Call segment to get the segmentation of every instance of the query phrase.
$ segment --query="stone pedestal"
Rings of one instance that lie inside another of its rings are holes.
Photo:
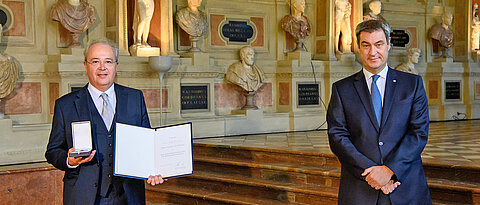
[[[8,119],[0,119],[0,131],[1,129],[0,135],[0,139],[3,139],[0,141],[4,142],[4,140],[2,140],[8,138],[6,137],[11,137],[12,133],[12,120]]]
[[[464,90],[469,88],[465,88],[465,69],[462,63],[455,62],[450,58],[440,58],[442,59],[437,59],[433,62],[427,64],[427,70],[424,77],[424,82],[427,93],[427,97],[429,98],[430,112],[430,120],[455,120],[464,118],[467,113],[468,96]],[[451,97],[452,93],[458,93],[459,98],[452,99]],[[453,88],[450,86],[454,85]]]
[[[338,53],[337,52],[336,56],[338,60],[339,61],[343,63],[349,63],[349,64],[355,61],[355,54],[351,53],[346,54]]]
[[[181,56],[183,58],[191,58],[192,62],[190,63],[194,66],[206,66],[210,65],[210,54],[201,52],[191,52],[187,53],[182,53]]]
[[[29,125],[20,125],[12,126],[12,120],[8,119],[0,119],[0,165],[13,164],[32,162],[45,161],[44,157],[45,147],[48,140],[48,134],[50,130],[50,125],[45,124]]]
[[[310,61],[311,63],[312,56],[310,52],[302,51],[294,51],[296,52],[291,52],[287,54],[287,59],[292,61],[292,65],[296,65],[295,64],[299,67],[304,66],[310,66]]]
[[[469,60],[477,63],[480,63],[480,51],[475,51],[477,52],[471,52],[470,57],[472,58]]]
[[[139,56],[144,57],[155,56],[159,56],[160,54],[160,48],[152,47],[137,47],[133,45],[132,47],[131,45],[130,52],[131,56]]]
[[[474,119],[479,119],[480,117],[480,61],[476,61],[478,62],[472,62],[468,64],[468,84],[469,90],[468,88],[469,105],[467,105],[467,113],[471,113],[470,114],[469,118]]]
[[[192,53],[184,53],[180,55],[182,57],[174,59],[172,70],[170,72],[166,77],[165,82],[169,92],[169,97],[172,101],[170,109],[171,112],[166,114],[166,119],[181,119],[182,122],[197,118],[213,118],[215,115],[215,104],[214,99],[215,80],[218,76],[220,72],[219,68],[213,65],[214,59],[207,53],[196,52]],[[201,99],[207,101],[208,109],[186,109],[182,110],[182,86],[207,86],[207,99]]]

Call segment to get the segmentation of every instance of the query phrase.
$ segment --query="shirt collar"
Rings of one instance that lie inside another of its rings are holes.
[[[87,88],[94,99],[98,99],[103,92],[99,90],[89,83]],[[115,92],[114,89],[114,85],[113,85],[103,93],[106,93],[109,98],[111,98],[113,97]]]
[[[382,78],[386,79],[388,71],[388,65],[385,65],[384,70],[383,68],[381,72],[376,75],[378,75]],[[368,71],[364,68],[362,69],[364,74],[364,75],[366,79],[367,80],[371,78],[374,74]]]

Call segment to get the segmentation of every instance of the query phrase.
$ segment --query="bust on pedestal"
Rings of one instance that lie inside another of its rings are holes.
[[[296,46],[295,51],[306,51],[303,47],[303,43],[304,39],[310,35],[311,31],[311,25],[309,19],[303,15],[305,8],[305,0],[292,0],[286,2],[290,7],[293,14],[284,16],[281,21],[281,26],[284,31],[288,33],[295,38]]]
[[[407,51],[407,62],[399,65],[394,69],[418,75],[419,73],[414,67],[416,66],[413,64],[417,64],[420,56],[421,50],[417,48],[409,48]]]
[[[96,19],[93,7],[89,4],[83,0],[61,0],[53,5],[50,14],[50,18],[55,21],[58,21],[64,28],[70,32],[72,39],[72,41],[69,47],[81,47],[80,43],[79,38],[82,33],[87,30],[90,25],[95,22]]]
[[[14,89],[16,85],[19,78],[19,67],[15,61],[12,57],[2,52],[1,54],[0,52],[0,100],[8,96]],[[1,24],[0,25],[0,43],[3,32],[3,28]],[[4,119],[4,115],[0,109],[0,120]]]
[[[442,16],[442,22],[434,25],[430,30],[429,36],[432,38],[432,43],[439,43],[442,48],[443,46],[444,50],[442,57],[445,58],[452,58],[451,53],[450,55],[450,50],[453,44],[454,35],[452,30],[450,27],[453,19],[453,15],[452,14],[448,12],[444,12]]]
[[[259,88],[263,85],[264,79],[264,73],[258,66],[254,64],[255,52],[253,48],[249,46],[245,46],[240,49],[240,53],[241,61],[230,65],[227,71],[225,78],[228,81],[242,88],[245,92],[246,102],[242,109],[244,110],[255,109],[259,109],[256,105],[256,93]]]
[[[203,1],[201,0],[188,0],[188,6],[185,8],[179,10],[176,14],[176,21],[180,28],[184,30],[185,32],[189,34],[192,45],[190,52],[201,52],[197,45],[197,42],[200,38],[206,31],[207,25],[207,21],[206,16],[204,12],[198,9]]]
[[[363,21],[372,20],[380,20],[386,22],[387,22],[380,13],[381,13],[382,6],[381,1],[377,0],[374,0],[370,2],[369,5],[370,12],[367,14],[363,16]]]

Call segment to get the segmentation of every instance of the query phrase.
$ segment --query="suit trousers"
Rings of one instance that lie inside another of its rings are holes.
[[[377,200],[377,205],[390,205],[392,204],[390,198],[390,196],[385,194],[381,191],[379,193],[378,202]]]
[[[97,194],[95,201],[95,205],[125,205],[129,204],[127,202],[126,195],[121,184],[116,186],[112,184],[109,186],[110,189],[106,197],[102,197],[101,195]]]

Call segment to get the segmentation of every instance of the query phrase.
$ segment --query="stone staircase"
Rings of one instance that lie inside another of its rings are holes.
[[[333,154],[318,153],[258,148],[225,146],[194,143],[194,166],[195,172],[193,176],[171,179],[166,183],[155,187],[147,185],[146,190],[148,204],[260,204],[264,205],[275,204],[336,204],[340,173],[339,162]],[[424,165],[434,204],[480,204],[480,167],[470,166],[461,167],[432,162],[424,163]]]

